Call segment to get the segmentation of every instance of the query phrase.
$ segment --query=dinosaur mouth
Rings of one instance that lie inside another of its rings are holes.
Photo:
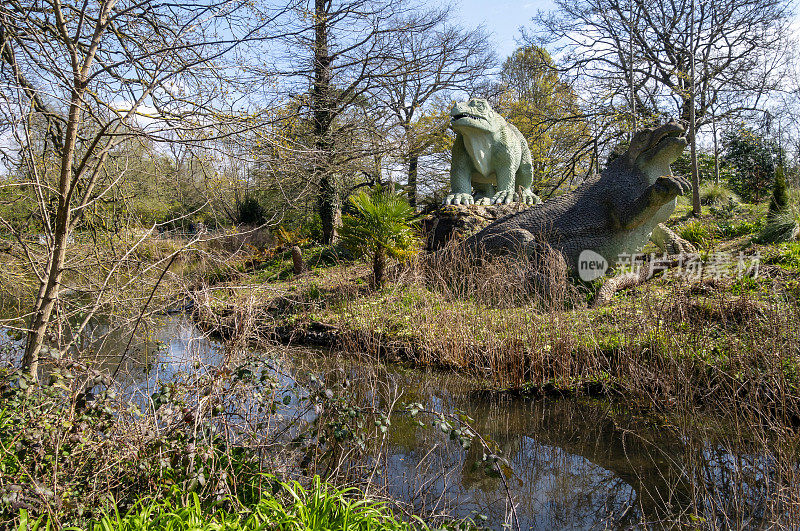
[[[636,164],[640,166],[658,162],[670,164],[676,160],[688,144],[686,137],[686,128],[674,120],[659,127],[652,132],[648,147],[639,154],[636,158]]]
[[[484,120],[484,118],[483,117],[467,113],[461,113],[453,115],[452,116],[451,121],[454,122],[458,121],[465,118],[469,118],[475,120]]]
[[[686,130],[682,125],[676,122],[670,122],[663,125],[653,132],[653,136],[650,142],[650,147],[645,151],[655,153],[668,146],[677,145],[682,144],[682,148],[687,145]]]

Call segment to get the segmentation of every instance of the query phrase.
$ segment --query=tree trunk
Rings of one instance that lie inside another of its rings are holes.
[[[53,238],[53,247],[48,262],[47,275],[39,290],[32,315],[21,366],[35,381],[38,377],[38,367],[39,357],[47,332],[53,310],[58,297],[64,262],[70,224],[70,187],[72,179],[73,165],[81,107],[81,95],[75,90],[73,92],[65,135],[59,180],[59,194]]]
[[[692,0],[690,49],[691,53],[690,64],[690,73],[691,79],[689,100],[690,138],[690,146],[692,177],[692,195],[693,215],[698,218],[701,213],[701,209],[699,191],[699,177],[696,147],[696,130],[697,126],[696,119],[695,93],[696,89],[695,78],[695,21],[694,2]]]
[[[379,247],[374,251],[373,262],[373,271],[375,288],[378,289],[382,287],[384,282],[386,263],[386,253],[384,248]]]
[[[293,264],[293,274],[298,275],[305,271],[305,265],[302,256],[302,252],[299,246],[294,245],[291,249],[291,252]]]
[[[329,31],[327,10],[330,0],[315,0],[314,82],[311,97],[311,107],[313,112],[316,154],[314,168],[314,174],[319,185],[318,211],[321,219],[323,235],[323,244],[332,244],[336,238],[336,228],[340,220],[340,206],[338,185],[335,170],[331,166],[333,142],[331,135],[331,128],[333,117],[331,84],[332,76],[331,59],[328,47],[328,35]]]
[[[331,245],[337,239],[337,228],[340,224],[341,214],[338,189],[335,175],[325,173],[320,177],[318,204],[318,211],[322,225],[323,239],[322,243],[326,245]]]
[[[416,209],[417,201],[417,188],[418,166],[419,155],[415,152],[409,153],[408,166],[408,191],[409,205],[414,209]]]
[[[694,110],[692,106],[690,128],[691,132],[690,139],[690,148],[692,175],[692,212],[694,217],[699,217],[701,213],[701,208],[699,190],[699,177],[697,156],[696,147],[696,127]]]
[[[712,129],[714,141],[714,174],[715,184],[718,185],[720,181],[719,164],[719,156],[718,141],[717,134],[716,121],[715,117],[712,117]]]

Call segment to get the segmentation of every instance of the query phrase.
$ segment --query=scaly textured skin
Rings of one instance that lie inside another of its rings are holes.
[[[591,249],[605,258],[609,266],[617,263],[621,255],[629,255],[640,251],[658,224],[666,221],[674,210],[678,197],[691,189],[689,182],[682,178],[673,176],[669,165],[674,162],[687,145],[683,126],[673,121],[659,127],[642,130],[635,135],[627,152],[615,160],[600,175],[589,179],[576,190],[523,211],[499,219],[464,241],[473,250],[492,254],[523,248],[531,254],[536,251],[544,241],[563,255],[567,266],[575,270],[580,252]]]
[[[451,124],[457,135],[452,151],[452,162],[450,175],[451,191],[444,201],[447,205],[470,204],[508,204],[515,200],[528,204],[536,204],[542,201],[531,191],[532,179],[532,162],[530,150],[525,139],[515,126],[508,123],[483,99],[473,98],[466,102],[456,103],[450,112]],[[521,188],[521,195],[516,192]]]

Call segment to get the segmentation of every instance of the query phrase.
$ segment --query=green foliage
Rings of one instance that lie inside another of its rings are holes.
[[[784,174],[784,170],[782,166],[778,166],[776,170],[772,196],[769,204],[768,215],[768,219],[771,220],[778,214],[784,211],[788,208],[790,200],[789,194]]]
[[[767,216],[767,224],[754,241],[766,244],[796,241],[800,235],[800,196],[796,193],[790,193],[785,184],[782,170],[776,173],[776,183]],[[779,181],[784,181],[782,185]]]
[[[544,48],[531,45],[517,49],[503,64],[501,75],[501,92],[495,107],[509,122],[517,127],[528,142],[531,151],[533,167],[533,190],[540,191],[556,185],[565,172],[584,173],[588,162],[588,156],[575,160],[576,154],[582,152],[581,147],[590,139],[588,123],[583,119],[575,117],[581,115],[577,101],[577,96],[572,86],[562,79],[551,56]]]
[[[273,494],[262,498],[246,512],[228,511],[205,506],[194,492],[185,502],[176,491],[168,500],[141,500],[125,513],[116,504],[98,520],[85,526],[65,528],[71,531],[134,531],[163,530],[186,531],[215,531],[219,530],[238,531],[273,530],[300,531],[335,530],[345,531],[430,529],[419,518],[410,523],[398,519],[384,502],[370,500],[355,488],[337,489],[324,483],[316,475],[310,489],[305,489],[299,482],[273,482]],[[50,520],[43,516],[33,521],[26,511],[21,510],[17,531],[43,531],[50,528]]]
[[[706,225],[697,220],[693,220],[679,228],[678,232],[681,237],[686,240],[701,247],[707,247],[713,239],[713,235]]]
[[[714,161],[714,157],[713,153],[709,153],[697,152],[699,178],[701,182],[701,191],[703,182],[712,183],[715,181]],[[691,154],[687,148],[679,157],[676,161],[671,164],[671,168],[675,174],[686,175],[691,175]],[[735,171],[733,167],[724,157],[719,157],[719,168],[720,182],[731,180],[735,176]]]
[[[89,396],[79,391],[85,385],[87,390],[107,385],[106,376],[86,376],[83,369],[61,359],[58,351],[45,349],[45,354],[52,357],[45,385],[38,386],[23,374],[0,372],[0,391],[3,408],[0,412],[0,448],[12,450],[0,453],[0,475],[5,479],[0,491],[0,527],[17,513],[14,507],[23,501],[37,509],[32,518],[39,518],[39,509],[58,505],[55,514],[60,522],[92,518],[110,495],[115,498],[121,509],[128,509],[138,499],[158,492],[171,485],[187,495],[195,491],[202,499],[214,499],[218,492],[227,492],[240,503],[249,504],[258,500],[261,471],[257,456],[226,442],[213,427],[220,403],[207,410],[196,422],[184,424],[191,432],[173,428],[157,437],[141,437],[139,430],[130,428],[137,422],[144,422],[139,407],[119,397],[112,388]],[[163,385],[151,398],[155,413],[185,408],[190,396],[196,396],[197,390],[184,383]],[[237,368],[227,381],[232,386],[243,385],[246,372]],[[199,380],[192,383],[203,388],[205,381]]]
[[[757,237],[756,241],[760,243],[772,243],[789,242],[797,239],[800,232],[800,213],[796,206],[791,206],[774,214],[768,222],[766,226]]]
[[[741,199],[728,186],[722,183],[716,184],[712,182],[701,182],[699,193],[701,204],[716,207],[724,207],[729,205],[738,203]]]
[[[775,246],[777,253],[769,255],[765,258],[765,263],[774,264],[778,264],[795,269],[800,269],[800,242],[789,242],[781,243]]]
[[[753,221],[743,220],[745,221],[735,222],[721,221],[719,224],[718,231],[719,235],[724,238],[736,238],[748,234],[753,234],[762,229],[763,224],[759,221]]]
[[[750,129],[745,127],[727,132],[723,137],[723,143],[725,150],[724,158],[735,170],[734,176],[730,179],[730,183],[735,192],[748,201],[759,201],[770,187],[773,181],[775,172],[775,162],[780,153],[780,149],[775,142],[765,138]]]
[[[377,186],[368,193],[363,190],[351,197],[350,201],[354,210],[353,214],[344,214],[340,233],[342,245],[352,250],[359,255],[372,257],[376,285],[382,285],[386,256],[404,260],[418,249],[418,241],[412,225],[412,220],[415,213],[403,196]]]
[[[250,225],[262,225],[266,220],[266,211],[259,201],[258,198],[253,195],[248,193],[244,197],[237,205],[237,219],[239,223]]]
[[[37,231],[41,229],[40,219],[32,215],[37,211],[34,193],[30,189],[17,186],[6,186],[0,180],[0,219],[9,225],[14,231]],[[0,232],[5,232],[7,228],[6,226],[0,226]]]

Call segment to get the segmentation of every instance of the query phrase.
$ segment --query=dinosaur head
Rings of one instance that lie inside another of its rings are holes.
[[[670,174],[669,165],[679,157],[687,145],[687,141],[684,135],[685,129],[682,125],[673,120],[658,127],[641,130],[635,134],[630,146],[622,158],[642,171],[653,181],[660,176]]]
[[[489,132],[497,131],[500,128],[503,121],[502,117],[494,111],[486,100],[477,98],[472,98],[466,102],[457,102],[450,111],[451,121],[452,128],[457,132],[463,134],[467,134],[472,130],[477,130]]]

